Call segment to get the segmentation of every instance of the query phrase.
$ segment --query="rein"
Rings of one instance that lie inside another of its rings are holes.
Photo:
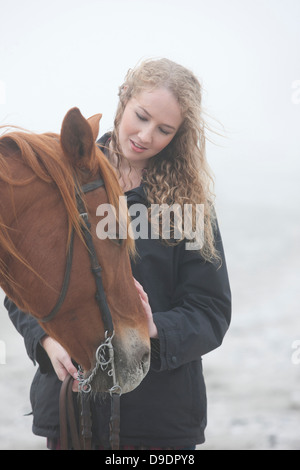
[[[114,335],[114,329],[113,322],[103,286],[102,277],[102,269],[98,260],[90,229],[91,225],[89,221],[88,213],[81,195],[87,193],[104,186],[104,182],[102,178],[79,187],[75,181],[75,192],[78,212],[82,222],[81,229],[86,244],[90,259],[91,265],[91,270],[94,276],[96,287],[96,299],[101,313],[105,331],[105,340],[98,348],[96,352],[96,364],[88,378],[83,378],[83,372],[80,366],[78,374],[79,380],[79,392],[81,400],[81,438],[77,436],[76,425],[76,421],[74,417],[74,406],[71,388],[70,376],[66,378],[62,386],[60,396],[60,415],[61,443],[63,450],[68,450],[68,440],[67,433],[69,427],[71,431],[71,435],[72,445],[75,450],[82,449],[91,450],[91,422],[90,409],[88,401],[91,390],[91,384],[98,370],[106,371],[108,375],[112,380],[112,387],[108,390],[112,399],[112,406],[110,426],[110,442],[113,450],[119,449],[120,401],[120,397],[122,390],[116,379],[114,355],[114,348],[112,342]],[[74,246],[74,229],[73,227],[69,246],[63,285],[57,303],[48,315],[38,321],[42,323],[47,323],[54,319],[61,307],[64,301],[68,290],[72,265]]]

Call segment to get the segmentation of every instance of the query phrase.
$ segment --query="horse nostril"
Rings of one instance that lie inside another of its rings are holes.
[[[150,357],[150,353],[148,350],[143,356],[141,360],[142,364],[144,365],[148,364]]]

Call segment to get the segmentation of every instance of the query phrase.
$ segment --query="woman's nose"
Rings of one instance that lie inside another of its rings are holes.
[[[150,126],[146,126],[139,130],[138,136],[142,144],[150,144],[152,141],[153,130],[152,129]]]

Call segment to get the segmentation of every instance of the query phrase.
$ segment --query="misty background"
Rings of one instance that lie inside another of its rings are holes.
[[[300,449],[300,365],[292,361],[293,345],[300,337],[300,270],[300,145],[300,0],[104,0],[0,1],[1,20],[0,35],[0,125],[12,124],[37,132],[59,132],[64,115],[73,106],[79,107],[85,118],[101,111],[100,135],[111,129],[118,100],[117,93],[127,71],[143,58],[166,57],[191,69],[203,85],[203,102],[211,126],[218,134],[210,133],[206,156],[215,175],[216,207],[226,255],[233,296],[233,322],[221,348],[203,358],[208,398],[208,415],[207,442],[201,449]],[[3,305],[1,294],[0,340],[5,346],[5,360],[0,361],[0,449],[33,449],[45,447],[44,439],[31,435],[31,417],[22,416],[30,411],[29,388],[35,369],[27,357],[22,339],[10,323]]]

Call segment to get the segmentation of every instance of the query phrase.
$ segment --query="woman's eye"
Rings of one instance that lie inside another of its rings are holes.
[[[147,118],[143,117],[143,116],[136,112],[136,116],[142,121],[147,121]]]
[[[170,133],[170,132],[163,130],[165,129],[159,128],[160,131],[165,135],[169,135]]]
[[[143,121],[144,122],[149,120],[147,119],[149,118],[145,117],[137,112],[136,111],[136,115],[139,120]],[[163,134],[165,135],[169,135],[170,133],[170,132],[163,129],[164,128],[159,127],[159,131]]]

